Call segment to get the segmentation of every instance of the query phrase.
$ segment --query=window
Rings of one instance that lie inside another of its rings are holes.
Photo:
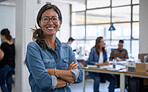
[[[85,24],[85,17],[84,12],[80,12],[76,13],[72,13],[72,25]]]
[[[87,25],[86,28],[86,39],[95,39],[99,36],[103,36],[105,40],[106,39],[110,39],[110,31],[108,31],[109,25],[110,24],[105,24],[107,25]]]
[[[100,7],[105,7],[110,5],[110,0],[87,0],[87,8],[90,9]]]
[[[109,23],[110,21],[110,9],[108,8],[106,9],[100,9],[92,10],[88,10],[86,14],[87,17],[86,22],[87,20],[87,24],[100,23]]]
[[[115,22],[119,22],[130,21],[131,19],[131,15],[130,17],[131,13],[131,9],[130,8],[132,7],[128,6],[126,7],[120,7],[112,8],[112,21]]]
[[[72,44],[73,46],[78,47],[83,45],[84,47],[85,45],[85,50],[86,54],[88,54],[91,48],[95,45],[95,41],[97,37],[102,36],[103,36],[106,44],[106,46],[108,57],[110,56],[111,49],[119,47],[118,46],[118,41],[121,39],[125,40],[124,41],[124,48],[128,50],[129,56],[134,56],[132,57],[138,58],[139,48],[139,0],[83,0],[87,2],[79,2],[79,4],[72,5],[73,6],[72,9],[72,25],[71,36],[75,38],[75,43]],[[114,24],[114,26],[116,29],[116,31],[108,31],[108,28],[109,30],[111,19]],[[78,5],[81,4],[82,6],[78,9],[75,8],[80,6]],[[110,16],[111,14],[112,13],[112,17]],[[112,12],[111,11],[112,8]]]

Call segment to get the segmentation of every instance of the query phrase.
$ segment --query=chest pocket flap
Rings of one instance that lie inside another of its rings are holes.
[[[64,70],[67,70],[69,66],[69,59],[62,59],[63,63],[62,66]]]
[[[46,68],[55,68],[55,60],[53,59],[43,59],[44,63]]]

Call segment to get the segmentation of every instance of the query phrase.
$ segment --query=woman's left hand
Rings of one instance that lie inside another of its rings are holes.
[[[68,70],[73,69],[78,69],[78,64],[73,62],[69,65],[69,66]]]

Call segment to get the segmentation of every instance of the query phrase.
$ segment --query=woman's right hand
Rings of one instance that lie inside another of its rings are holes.
[[[108,62],[103,63],[106,65],[110,65],[110,63]]]
[[[73,69],[78,69],[78,64],[73,62],[69,65],[69,66],[68,70]]]
[[[110,65],[110,63],[108,62],[104,62],[106,63],[98,63],[97,66],[99,66]]]

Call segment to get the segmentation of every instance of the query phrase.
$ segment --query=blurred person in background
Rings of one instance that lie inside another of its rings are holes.
[[[88,60],[88,65],[95,65],[100,66],[105,65],[109,65],[109,62],[107,62],[107,54],[105,48],[105,44],[103,40],[103,37],[98,37],[96,40],[95,46],[91,49]],[[113,76],[110,74],[99,73],[89,72],[89,76],[93,79],[94,79],[94,92],[99,92],[99,85],[102,79],[105,80],[106,80],[110,82],[109,87],[109,92],[114,92],[116,80],[115,80],[114,76]]]
[[[117,49],[113,49],[110,56],[109,60],[112,61],[113,59],[117,61],[124,61],[129,58],[128,55],[128,54],[127,50],[123,48],[124,42],[124,40],[119,40],[118,48]]]
[[[67,44],[71,45],[75,39],[71,37],[68,39],[68,40]]]
[[[0,84],[2,92],[11,92],[12,88],[12,76],[14,71],[15,65],[15,47],[13,42],[12,41],[12,36],[10,35],[10,31],[6,28],[7,29],[2,29],[1,32],[1,38],[3,42],[1,45],[0,50],[0,61],[1,59],[0,64]]]

